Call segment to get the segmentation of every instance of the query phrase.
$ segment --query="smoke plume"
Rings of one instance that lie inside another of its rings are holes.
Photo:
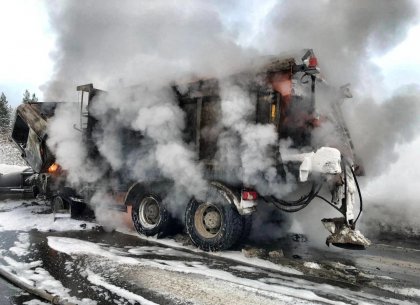
[[[251,15],[240,1],[185,1],[181,3],[173,1],[88,1],[81,4],[73,1],[49,2],[50,21],[57,34],[57,47],[53,57],[56,63],[52,79],[43,86],[44,95],[48,101],[76,101],[75,86],[86,83],[94,83],[95,87],[111,91],[106,95],[100,95],[91,112],[102,124],[102,133],[95,134],[94,141],[105,160],[104,168],[97,168],[87,162],[87,152],[77,131],[68,127],[79,121],[73,107],[61,107],[51,123],[49,144],[53,147],[58,161],[69,173],[69,179],[74,185],[100,180],[106,170],[121,171],[129,180],[148,181],[151,177],[162,176],[174,181],[177,192],[191,196],[200,196],[207,186],[203,176],[204,166],[198,159],[192,146],[184,143],[182,132],[185,127],[185,115],[168,87],[175,81],[180,84],[195,79],[213,77],[222,79],[227,75],[246,69],[251,60],[260,56],[286,53],[312,47],[316,53],[323,76],[331,86],[340,86],[349,82],[353,84],[354,101],[345,103],[343,107],[348,126],[353,136],[357,154],[364,160],[367,175],[371,177],[379,175],[398,158],[397,145],[411,141],[418,136],[419,90],[413,87],[397,92],[387,101],[375,101],[375,93],[382,91],[380,70],[370,60],[371,56],[383,54],[403,40],[409,27],[418,21],[415,1],[362,1],[247,1],[256,13]],[[218,141],[216,157],[230,175],[227,180],[242,180],[246,184],[255,185],[262,194],[282,195],[291,189],[276,182],[274,162],[269,148],[278,140],[273,126],[257,124],[250,118],[255,107],[253,96],[238,85],[220,81],[221,124],[214,130],[202,130],[202,136],[221,131]],[[329,208],[314,205],[296,215],[302,224],[313,223],[313,214]],[[125,149],[123,133],[128,128],[142,134],[141,138],[132,137],[129,151]],[[318,139],[332,137],[327,125],[315,132]],[[328,108],[331,97],[318,95],[318,105]],[[317,232],[318,227],[305,230]]]

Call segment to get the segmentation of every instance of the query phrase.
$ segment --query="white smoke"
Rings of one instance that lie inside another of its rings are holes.
[[[49,121],[48,129],[48,145],[53,150],[58,162],[63,168],[68,170],[67,175],[68,182],[72,185],[77,186],[84,182],[95,182],[104,173],[101,173],[101,169],[91,164],[87,158],[87,151],[84,145],[80,131],[72,127],[78,124],[79,120],[79,110],[76,104],[70,103],[68,104],[64,104],[56,109],[55,117]]]
[[[256,105],[256,95],[245,91],[245,89],[233,84],[226,83],[222,85],[220,92],[221,98],[221,123],[226,131],[219,136],[218,151],[218,155],[223,167],[229,172],[235,172],[235,169],[242,168],[239,172],[236,170],[236,180],[241,181],[246,185],[255,187],[262,196],[274,195],[280,198],[292,190],[292,185],[285,185],[277,175],[276,162],[276,153],[275,148],[278,141],[278,135],[273,124],[264,124],[256,123],[255,113]]]

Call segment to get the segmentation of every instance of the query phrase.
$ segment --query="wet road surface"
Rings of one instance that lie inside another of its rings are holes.
[[[91,230],[55,232],[5,230],[0,232],[1,265],[13,266],[18,273],[40,283],[44,287],[61,290],[82,304],[275,304],[358,304],[363,303],[386,304],[415,304],[420,302],[416,289],[420,289],[420,252],[416,247],[416,241],[380,241],[365,251],[334,251],[315,248],[300,235],[290,235],[276,242],[281,245],[285,256],[274,260],[279,268],[265,268],[260,261],[244,258],[240,251],[229,251],[222,257],[218,254],[208,254],[176,243],[172,240],[156,241],[142,239],[134,235],[117,232],[106,232],[100,228]],[[34,297],[22,294],[21,290],[0,279],[0,304],[23,304]],[[236,257],[243,257],[240,263]]]

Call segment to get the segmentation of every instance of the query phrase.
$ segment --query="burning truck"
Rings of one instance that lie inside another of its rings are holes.
[[[106,127],[114,112],[98,115],[93,110],[109,93],[94,88],[92,84],[78,86],[80,101],[73,104],[80,109],[80,126],[68,126],[78,130],[88,153],[89,162],[102,169],[102,177],[98,182],[69,187],[66,181],[66,169],[61,169],[47,144],[47,124],[59,103],[31,103],[18,106],[12,138],[21,150],[24,158],[35,172],[33,180],[36,192],[50,198],[55,208],[71,208],[74,214],[81,211],[81,206],[90,201],[98,189],[106,189],[107,193],[122,200],[126,211],[130,211],[134,227],[141,234],[148,236],[162,236],[170,232],[175,220],[180,218],[188,235],[196,246],[206,251],[216,251],[230,248],[247,237],[251,229],[252,217],[260,205],[273,205],[282,212],[292,213],[303,209],[316,198],[324,201],[342,216],[321,220],[331,234],[327,239],[327,243],[342,247],[363,248],[371,243],[355,228],[363,207],[357,176],[362,173],[362,167],[358,160],[341,112],[340,104],[343,99],[351,96],[346,86],[337,90],[327,89],[320,76],[317,60],[312,50],[308,50],[302,58],[288,57],[266,58],[244,71],[223,79],[210,78],[189,82],[174,82],[167,87],[183,114],[184,126],[182,133],[182,141],[194,154],[196,163],[202,167],[207,190],[200,195],[178,194],[179,190],[174,187],[176,180],[158,169],[149,172],[146,179],[134,179],[128,176],[124,170],[115,170],[109,163],[103,150],[99,149],[97,138],[106,137]],[[267,126],[275,130],[276,141],[265,148],[264,155],[274,170],[269,177],[262,173],[258,179],[241,179],[247,166],[243,160],[236,160],[232,163],[221,162],[224,153],[219,149],[222,138],[227,132],[232,139],[236,137],[239,149],[242,141],[240,131],[231,126],[221,124],[223,103],[221,95],[222,84],[228,82],[246,93],[254,109],[243,119],[257,126]],[[152,150],[155,141],[148,135],[127,126],[120,130],[118,140],[121,150],[128,155],[131,149]],[[313,142],[313,133],[324,124],[330,124],[341,137],[331,145]],[[320,114],[316,98],[316,89],[319,85],[334,93],[334,100],[328,104],[328,114]],[[175,206],[183,206],[184,213],[181,218],[173,212]],[[331,200],[324,197],[320,192],[331,194]],[[282,143],[288,143],[287,150],[282,149]],[[134,96],[136,88],[129,88]],[[252,182],[265,180],[266,184]],[[283,188],[288,191],[276,191]]]

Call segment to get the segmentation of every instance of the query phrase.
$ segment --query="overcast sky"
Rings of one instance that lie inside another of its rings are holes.
[[[8,98],[10,104],[15,106],[20,103],[23,93],[27,88],[31,93],[35,92],[38,96],[42,96],[39,86],[48,80],[51,74],[53,67],[53,63],[50,58],[50,54],[54,49],[54,40],[53,31],[49,28],[48,17],[43,1],[29,0],[2,0],[0,3],[0,10],[1,14],[0,23],[1,51],[0,49],[0,91],[4,92]]]
[[[38,88],[49,79],[54,66],[50,56],[54,51],[54,31],[50,27],[44,1],[30,0],[1,0],[0,5],[1,16],[0,21],[1,53],[0,60],[0,91],[4,92],[8,98],[10,104],[14,106],[19,105],[24,90],[28,89],[31,93],[35,92],[42,102],[42,91]],[[386,87],[392,89],[408,83],[420,83],[420,23],[411,29],[405,41],[396,47],[383,57],[371,59],[382,69]],[[243,44],[247,44],[252,37],[259,22],[259,16],[263,16],[272,5],[268,0],[265,6],[255,6],[253,10],[254,14],[250,14],[248,19],[250,31],[250,35],[243,37]],[[225,16],[228,22],[235,22],[238,18],[233,12]],[[243,14],[240,10],[237,14]],[[256,21],[253,25],[251,21]]]

